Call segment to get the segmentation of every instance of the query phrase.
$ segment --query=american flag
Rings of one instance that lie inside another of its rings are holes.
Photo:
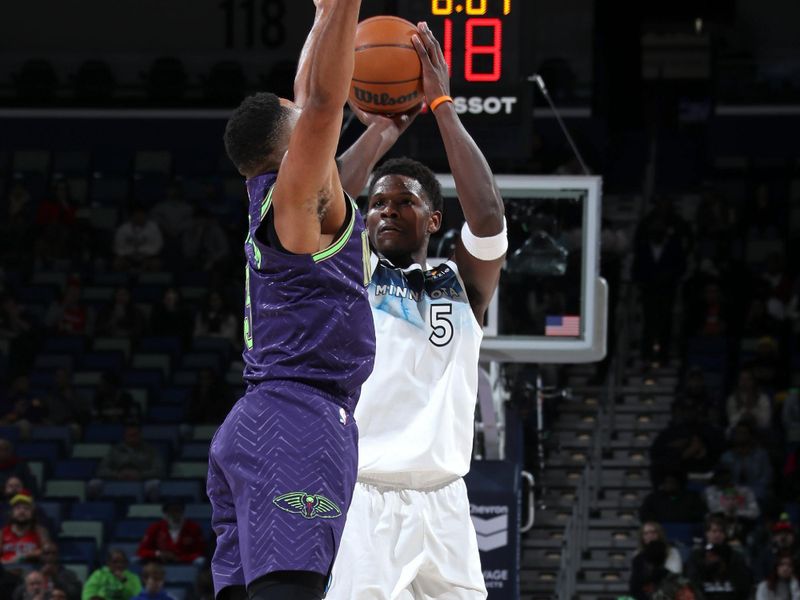
[[[565,315],[563,316],[546,316],[545,331],[546,336],[580,336],[580,317],[572,315]]]

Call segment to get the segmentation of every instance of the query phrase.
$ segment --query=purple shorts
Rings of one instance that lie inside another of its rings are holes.
[[[213,438],[210,449],[207,492],[213,508],[212,523],[218,541],[211,565],[216,595],[225,587],[247,585],[272,571],[301,570],[328,575],[338,549],[357,474],[357,428],[351,414],[339,405],[351,405],[351,399],[334,397],[307,385],[286,381],[270,381],[251,388],[235,405]]]

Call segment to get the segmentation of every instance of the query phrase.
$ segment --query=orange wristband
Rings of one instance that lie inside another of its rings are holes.
[[[453,103],[453,98],[447,95],[443,95],[433,100],[429,105],[430,110],[433,111],[437,108],[442,104],[446,102]]]

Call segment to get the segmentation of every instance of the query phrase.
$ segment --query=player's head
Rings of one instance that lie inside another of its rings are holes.
[[[430,236],[438,230],[441,224],[442,206],[443,202],[440,185],[433,172],[419,162],[406,158],[388,160],[374,171],[371,181],[368,196],[367,226],[372,244],[382,254],[399,266],[406,266],[411,260],[413,255],[417,254],[416,260],[424,259]]]
[[[291,102],[270,93],[260,93],[246,97],[233,112],[227,123],[224,135],[224,141],[227,154],[240,173],[248,178],[266,172],[277,171],[288,145],[290,136],[299,114],[299,109]]]

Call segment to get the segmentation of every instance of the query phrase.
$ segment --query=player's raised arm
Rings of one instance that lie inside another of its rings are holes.
[[[345,213],[344,198],[334,159],[340,132],[343,107],[347,99],[354,61],[354,37],[361,0],[315,0],[317,16],[312,32],[316,40],[308,46],[304,62],[308,63],[308,87],[307,94],[279,170],[273,194],[275,217],[275,228],[283,246],[292,253],[311,253],[320,250],[320,237],[323,232],[333,233],[341,226]]]
[[[321,8],[322,0],[313,0],[316,7],[315,19],[311,29],[308,34],[305,41],[298,60],[298,65],[293,88],[295,105],[302,109],[307,99],[309,87],[309,76],[311,64],[309,58],[315,50],[317,40],[319,36],[319,30],[320,18],[322,14]]]
[[[418,32],[412,39],[422,64],[424,93],[428,104],[436,119],[444,144],[449,165],[454,178],[459,201],[467,221],[455,252],[455,260],[468,292],[473,311],[478,321],[482,322],[483,316],[497,285],[507,245],[505,234],[504,205],[488,163],[480,150],[459,119],[450,95],[449,72],[441,48],[426,23],[419,23]]]

